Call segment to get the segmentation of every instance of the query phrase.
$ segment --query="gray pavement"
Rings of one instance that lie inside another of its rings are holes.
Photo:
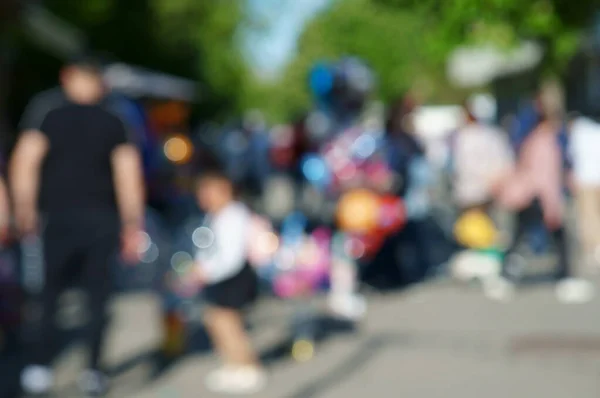
[[[486,301],[479,290],[445,282],[419,286],[404,292],[370,297],[370,311],[357,334],[332,336],[319,346],[316,357],[309,363],[296,363],[286,358],[270,366],[271,382],[267,390],[256,396],[262,398],[357,398],[371,396],[379,398],[413,397],[428,398],[446,397],[475,398],[597,398],[600,394],[600,321],[598,314],[600,299],[584,305],[565,305],[557,302],[550,287],[535,287],[519,293],[511,303],[498,303]],[[114,305],[116,315],[108,347],[108,362],[122,369],[114,379],[113,398],[171,398],[214,397],[203,388],[203,376],[219,362],[210,353],[187,356],[157,379],[151,380],[152,362],[143,358],[160,342],[160,325],[158,304],[149,294],[120,297]],[[261,350],[268,350],[285,336],[288,308],[280,302],[265,300],[252,314],[254,339]],[[76,348],[59,362],[60,398],[76,397],[72,380],[82,357]]]

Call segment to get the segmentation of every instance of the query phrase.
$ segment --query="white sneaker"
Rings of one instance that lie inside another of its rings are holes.
[[[80,376],[78,383],[79,389],[85,394],[89,396],[101,396],[105,395],[108,391],[108,381],[105,375],[99,371],[91,370],[85,370]]]
[[[592,283],[586,280],[572,278],[560,282],[557,284],[555,292],[558,300],[563,303],[570,304],[579,304],[586,303],[592,300],[595,295],[595,289]]]
[[[491,278],[483,280],[483,287],[484,293],[488,299],[496,301],[502,301],[506,302],[513,298],[515,291],[515,287],[513,283],[504,278]]]
[[[359,320],[365,316],[367,308],[366,300],[362,296],[356,295],[332,295],[329,299],[329,307],[338,316],[351,320]]]
[[[206,376],[205,380],[205,384],[208,389],[212,391],[217,392],[223,390],[232,376],[231,376],[235,370],[229,367],[222,367],[211,372]]]
[[[242,368],[224,368],[216,370],[208,375],[205,382],[207,387],[211,392],[238,395],[251,395],[259,392],[265,387],[267,379],[266,372],[260,368],[252,367],[244,367]]]
[[[51,369],[47,367],[35,365],[28,366],[21,372],[21,386],[24,393],[31,395],[40,395],[49,393],[53,386],[54,382],[53,374]]]

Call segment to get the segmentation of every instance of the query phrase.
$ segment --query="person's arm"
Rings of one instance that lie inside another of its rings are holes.
[[[145,195],[142,160],[138,150],[133,144],[128,143],[124,143],[117,146],[113,151],[111,160],[113,172],[116,197],[120,215],[123,226],[138,229],[143,229],[145,206]]]
[[[49,142],[46,136],[38,130],[26,130],[20,137],[14,150],[9,166],[9,179],[14,208],[15,217],[18,229],[24,234],[31,233],[37,226],[37,203],[39,190],[41,166],[49,148]]]
[[[6,241],[8,238],[9,229],[10,221],[10,206],[9,197],[6,184],[4,178],[0,176],[0,241]]]
[[[45,125],[48,114],[57,106],[62,103],[63,98],[60,90],[50,90],[39,94],[32,98],[25,110],[19,124],[20,135],[8,164],[7,181],[14,209],[14,215],[17,228],[21,234],[33,233],[37,226],[37,206],[42,164],[49,150],[51,141]]]
[[[208,284],[214,284],[232,277],[243,267],[247,258],[247,227],[250,220],[246,213],[240,211],[236,211],[227,214],[215,220],[213,227],[215,251],[206,257],[202,252],[198,253],[196,260],[201,281]]]
[[[144,227],[145,201],[145,192],[141,157],[135,145],[128,143],[123,143],[116,146],[112,153],[111,161],[112,165],[116,199],[119,210],[122,225],[121,229],[122,241],[121,253],[124,261],[129,264],[137,264],[140,259],[140,246],[143,244],[141,240]]]

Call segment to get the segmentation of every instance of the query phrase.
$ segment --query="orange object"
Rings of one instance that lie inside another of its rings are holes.
[[[194,151],[194,147],[190,139],[184,135],[181,134],[170,137],[165,143],[164,146],[164,152],[166,157],[172,162],[178,164],[184,164],[189,162],[192,158]]]
[[[379,226],[381,202],[379,196],[372,191],[364,189],[355,189],[344,194],[340,199],[338,203],[336,218],[337,218],[338,226],[342,231],[354,233],[367,233],[374,230]]]
[[[184,353],[186,340],[185,337],[185,323],[180,315],[176,313],[168,313],[164,319],[164,329],[165,337],[163,346],[163,350],[166,355],[170,357],[175,357]]]
[[[175,101],[171,101],[167,102],[162,102],[150,107],[149,114],[152,121],[153,125],[157,126],[159,130],[163,130],[184,126],[189,118],[190,108],[187,104]]]

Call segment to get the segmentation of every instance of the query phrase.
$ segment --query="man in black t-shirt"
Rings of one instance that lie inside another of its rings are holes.
[[[21,134],[11,160],[9,175],[17,226],[23,238],[38,234],[42,237],[45,268],[42,302],[43,310],[39,336],[35,339],[27,367],[23,371],[22,382],[25,392],[32,394],[46,394],[52,387],[52,373],[49,367],[56,338],[54,322],[58,298],[68,281],[70,270],[80,271],[88,298],[90,322],[87,340],[91,350],[90,364],[82,379],[82,388],[89,394],[103,394],[106,389],[106,381],[99,369],[99,361],[106,322],[105,307],[112,289],[111,266],[121,243],[121,253],[126,260],[135,261],[140,233],[143,227],[144,193],[141,159],[135,146],[128,142],[126,124],[109,110],[99,63],[86,57],[74,61],[64,68],[61,75],[61,87],[38,95],[29,105],[21,122]]]

